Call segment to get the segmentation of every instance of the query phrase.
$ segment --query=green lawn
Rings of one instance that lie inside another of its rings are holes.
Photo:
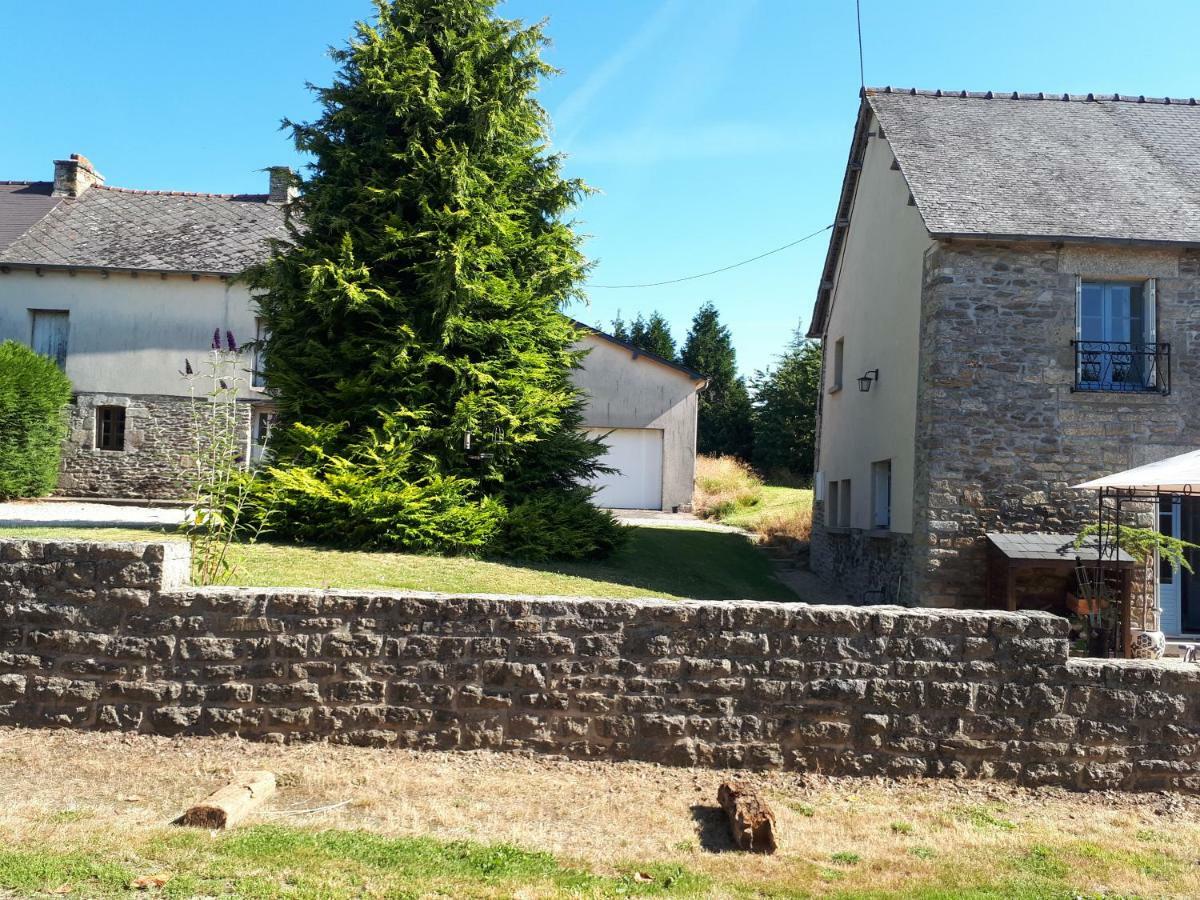
[[[1073,900],[1120,896],[1187,896],[1196,885],[1188,852],[1171,846],[1118,849],[1075,839],[1034,845],[1024,841],[991,841],[984,847],[971,840],[950,858],[900,835],[890,871],[857,852],[845,851],[791,862],[746,858],[711,875],[694,867],[719,868],[681,848],[691,863],[626,861],[597,868],[511,845],[442,840],[426,837],[387,837],[363,830],[309,829],[267,824],[223,834],[164,828],[142,829],[121,839],[100,835],[87,847],[53,833],[49,841],[11,843],[0,849],[0,888],[19,896],[115,897],[143,893],[149,896],[268,898],[402,897],[489,898],[516,897],[560,898],[659,897],[808,898],[812,897],[941,900]],[[138,891],[137,879],[157,879],[161,886]],[[1108,890],[1112,883],[1135,891]]]
[[[401,897],[538,897],[705,896],[711,880],[678,866],[653,865],[604,876],[564,864],[550,854],[511,847],[417,837],[389,838],[362,831],[308,830],[263,824],[219,837],[192,830],[165,831],[107,852],[90,849],[62,850],[28,846],[0,848],[0,886],[25,896],[55,893],[89,897],[128,896],[136,878],[156,875],[167,879],[161,888],[146,892],[153,896],[266,898]]]
[[[794,593],[775,579],[768,561],[761,551],[741,535],[675,528],[635,527],[627,546],[607,561],[579,563],[525,564],[395,553],[337,551],[271,543],[234,547],[231,555],[235,568],[234,584],[261,586],[409,589],[463,593],[552,594],[600,596],[616,598],[653,597],[722,600],[798,600]],[[0,528],[0,537],[83,538],[98,540],[124,540],[179,539],[176,535],[147,530],[105,529],[70,527]]]

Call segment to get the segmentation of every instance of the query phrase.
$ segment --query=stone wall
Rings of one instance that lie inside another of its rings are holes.
[[[1200,668],[1175,664],[1067,660],[1066,621],[1048,615],[809,605],[460,596],[316,591],[187,588],[183,584],[189,563],[184,545],[1,541],[0,546],[0,723],[180,734],[230,734],[277,742],[323,739],[375,746],[530,751],[585,758],[859,774],[978,776],[1082,788],[1200,790]]]
[[[917,419],[913,561],[913,586],[924,605],[959,606],[982,593],[986,530],[1072,532],[1096,520],[1094,495],[1070,489],[1072,484],[1200,447],[1200,406],[1193,401],[1200,380],[1199,253],[1192,251],[945,242],[931,250],[926,259]],[[1073,392],[1076,321],[1076,276],[1157,280],[1158,340],[1172,343],[1172,391],[1171,395]]]
[[[76,395],[69,411],[68,437],[63,443],[58,492],[63,496],[178,500],[189,495],[187,478],[193,464],[195,443],[191,400],[186,397],[159,395],[132,395],[81,393]],[[125,409],[125,443],[122,451],[104,450],[96,448],[96,409],[101,406],[119,406]],[[246,435],[248,448],[251,408],[250,403],[238,403],[239,429]]]
[[[813,509],[813,522],[810,541],[810,568],[848,603],[893,603],[907,605],[912,604],[911,559],[911,536],[896,532],[830,527],[825,525],[825,504],[817,500]]]

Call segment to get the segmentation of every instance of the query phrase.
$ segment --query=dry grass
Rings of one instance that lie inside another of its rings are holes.
[[[721,518],[757,504],[762,497],[763,482],[747,464],[733,457],[726,456],[718,457],[698,456],[696,460],[693,508],[697,515],[706,518]]]
[[[401,857],[406,865],[443,865],[434,881],[409,871],[406,895],[543,896],[649,893],[677,896],[802,896],[943,897],[1200,896],[1200,802],[1168,796],[1076,795],[1054,790],[1028,791],[998,785],[811,778],[771,773],[758,779],[776,809],[782,848],[773,858],[732,853],[714,804],[716,786],[725,773],[634,764],[581,763],[492,754],[433,754],[314,745],[287,748],[222,739],[168,739],[8,729],[0,729],[0,890],[13,887],[3,861],[21,853],[74,861],[76,873],[122,865],[122,871],[172,873],[178,892],[195,883],[212,890],[213,879],[188,882],[216,856],[237,862],[235,894],[316,896],[349,862],[336,854],[320,856],[321,871],[309,871],[317,857],[293,851],[299,839],[344,834],[330,829],[358,829],[366,833],[334,847],[375,846],[384,834],[419,854]],[[232,855],[234,838],[178,837],[165,823],[240,768],[268,767],[280,775],[280,792]],[[443,841],[511,844],[498,858],[509,861],[505,882],[493,869],[446,869]],[[363,895],[391,890],[383,872],[348,870]],[[247,844],[269,845],[269,839],[290,846],[289,855],[245,854]],[[350,804],[316,813],[288,815],[348,800]],[[44,864],[51,882],[59,870]],[[549,851],[552,859],[525,851]]]
[[[761,501],[754,506],[722,518],[725,523],[744,528],[758,535],[759,539],[767,544],[784,543],[788,541],[808,541],[811,535],[813,494],[811,488],[802,488],[768,485],[763,487]]]
[[[812,518],[812,490],[796,482],[767,484],[747,465],[734,457],[712,457],[698,456],[696,463],[694,507],[697,515],[748,530],[769,544],[808,540],[811,534]]]

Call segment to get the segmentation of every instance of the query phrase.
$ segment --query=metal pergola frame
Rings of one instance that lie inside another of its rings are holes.
[[[1153,514],[1157,528],[1157,514],[1163,499],[1192,496],[1195,492],[1191,483],[1167,488],[1160,486],[1125,487],[1105,486],[1097,489],[1097,531],[1095,568],[1097,583],[1103,583],[1112,573],[1121,584],[1120,627],[1120,642],[1117,648],[1122,656],[1129,658],[1132,647],[1131,619],[1132,607],[1129,587],[1122,576],[1120,564],[1120,542],[1124,508],[1129,503],[1154,504]]]

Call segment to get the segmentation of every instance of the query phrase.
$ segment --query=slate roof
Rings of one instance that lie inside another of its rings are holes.
[[[1073,561],[1078,557],[1085,560],[1094,559],[1097,553],[1097,546],[1095,537],[1086,539],[1077,550],[1074,545],[1077,536],[1073,534],[1031,533],[1006,533],[988,532],[985,537],[1007,558],[1021,560]],[[1134,563],[1133,557],[1121,549],[1118,553],[1119,561],[1124,564]]]
[[[867,140],[870,112],[875,114],[923,221],[933,238],[988,238],[1200,246],[1200,104],[1196,99],[1156,98],[1127,95],[944,91],[868,87],[864,89],[809,337],[821,337],[837,264],[849,222]]]
[[[933,237],[966,235],[1200,243],[1200,106],[1194,101],[1107,95],[1075,95],[955,93],[867,88],[865,100],[877,116],[926,225]]]
[[[0,252],[36,223],[58,203],[57,198],[51,197],[53,182],[0,182]]]
[[[76,198],[48,198],[49,207],[11,241],[0,240],[0,264],[185,272],[205,274],[235,274],[266,257],[269,238],[286,238],[282,205],[267,203],[267,195],[236,195],[141,191],[95,185]],[[0,193],[0,223],[17,218],[14,196],[21,192]]]

